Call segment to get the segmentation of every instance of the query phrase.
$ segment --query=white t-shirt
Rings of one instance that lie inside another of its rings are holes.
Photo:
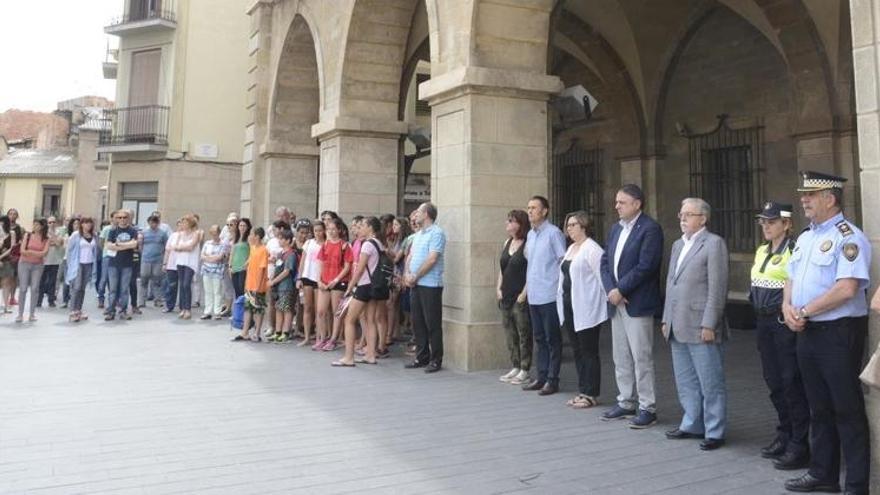
[[[80,236],[79,239],[79,264],[89,264],[95,262],[95,246],[96,240],[94,236],[92,237],[91,241],[88,241],[84,238]]]
[[[320,277],[322,265],[320,260],[318,260],[318,254],[320,251],[322,245],[318,243],[315,239],[308,239],[303,248],[303,259],[302,263],[301,277],[317,282]]]
[[[166,253],[168,253],[167,261],[165,269],[175,271],[177,270],[177,251],[173,250],[173,246],[177,241],[179,234],[178,232],[175,232],[170,235],[168,240],[166,243]]]
[[[283,249],[278,238],[273,237],[266,242],[266,247],[270,257],[274,260],[278,260],[281,256],[283,252]],[[274,262],[275,261],[271,261],[268,266],[268,276],[270,279],[273,278],[275,269]]]

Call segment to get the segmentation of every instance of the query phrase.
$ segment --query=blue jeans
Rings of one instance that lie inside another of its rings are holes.
[[[181,310],[187,311],[191,310],[192,298],[192,282],[194,275],[192,268],[182,265],[177,265],[178,288],[180,295],[179,305]]]
[[[178,272],[175,270],[166,270],[166,275],[164,279],[165,285],[165,292],[164,296],[165,302],[165,307],[168,312],[173,311],[177,302],[178,292]]]
[[[99,301],[102,302],[105,300],[105,291],[108,285],[109,267],[109,263],[110,257],[103,257],[98,263],[96,278],[96,291]]]
[[[705,438],[724,439],[726,431],[726,407],[727,395],[723,365],[723,344],[708,343],[692,344],[678,342],[672,335],[670,339],[675,380],[680,403],[684,411],[679,428],[681,431],[697,434],[705,434]]]
[[[108,303],[106,309],[106,313],[114,316],[118,305],[120,312],[125,313],[128,306],[132,273],[132,267],[118,267],[111,265],[107,268],[108,276]]]
[[[535,349],[537,376],[538,381],[544,383],[558,384],[561,365],[562,347],[561,329],[558,316],[556,302],[546,304],[529,306],[532,327],[535,344]]]

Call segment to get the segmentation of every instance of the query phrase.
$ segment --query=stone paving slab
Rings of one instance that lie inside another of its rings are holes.
[[[730,418],[728,445],[716,452],[700,452],[695,441],[668,441],[662,433],[676,425],[679,415],[668,349],[659,338],[656,344],[660,425],[644,431],[627,430],[624,422],[604,423],[598,417],[613,402],[614,388],[609,332],[602,336],[603,408],[576,412],[563,406],[574,391],[574,371],[568,356],[563,366],[563,393],[544,398],[497,381],[500,371],[464,373],[448,370],[432,375],[404,369],[400,353],[378,365],[336,370],[328,365],[336,353],[318,353],[291,345],[233,343],[227,322],[181,321],[150,308],[133,321],[103,322],[93,306],[91,322],[70,325],[63,310],[42,310],[37,323],[16,325],[8,314],[0,322],[0,493],[65,494],[344,494],[490,494],[499,493],[582,494],[710,494],[714,493],[783,494],[782,482],[795,474],[776,471],[755,453],[773,434],[774,418],[761,377],[752,332],[736,332],[727,353]]]

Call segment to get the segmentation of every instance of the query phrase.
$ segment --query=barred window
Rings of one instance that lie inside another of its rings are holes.
[[[761,126],[732,130],[727,124],[727,115],[721,115],[716,129],[708,133],[689,135],[690,184],[691,194],[707,201],[712,209],[710,224],[712,231],[725,238],[731,251],[751,252],[759,240],[758,229],[754,217],[763,201],[763,171],[762,166],[763,146]]]
[[[593,238],[601,244],[604,236],[604,216],[602,194],[602,174],[603,150],[598,148],[590,149],[584,149],[575,144],[567,151],[554,155],[553,160],[553,179],[554,187],[553,202],[551,214],[555,223],[561,227],[567,214],[579,210],[586,211],[591,221],[593,228]]]

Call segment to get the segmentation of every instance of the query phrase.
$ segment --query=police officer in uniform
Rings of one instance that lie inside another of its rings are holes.
[[[797,242],[788,265],[788,278],[784,290],[783,312],[786,325],[797,334],[797,357],[811,412],[811,459],[808,472],[785,483],[786,490],[801,492],[839,492],[840,455],[842,450],[846,465],[845,494],[868,495],[870,456],[869,434],[862,389],[858,377],[862,361],[867,332],[867,293],[871,248],[864,234],[842,216],[843,178],[812,172],[804,172],[800,202],[810,223]]]
[[[762,212],[757,215],[765,240],[757,249],[751,275],[750,300],[755,310],[757,326],[757,343],[762,365],[764,379],[770,391],[770,398],[778,417],[777,435],[771,444],[761,450],[762,457],[774,459],[774,468],[782,470],[801,469],[807,467],[809,460],[809,428],[810,418],[809,407],[798,367],[796,349],[796,333],[789,330],[782,318],[783,288],[788,275],[788,263],[796,243],[791,237],[793,205],[770,201],[765,204]]]

